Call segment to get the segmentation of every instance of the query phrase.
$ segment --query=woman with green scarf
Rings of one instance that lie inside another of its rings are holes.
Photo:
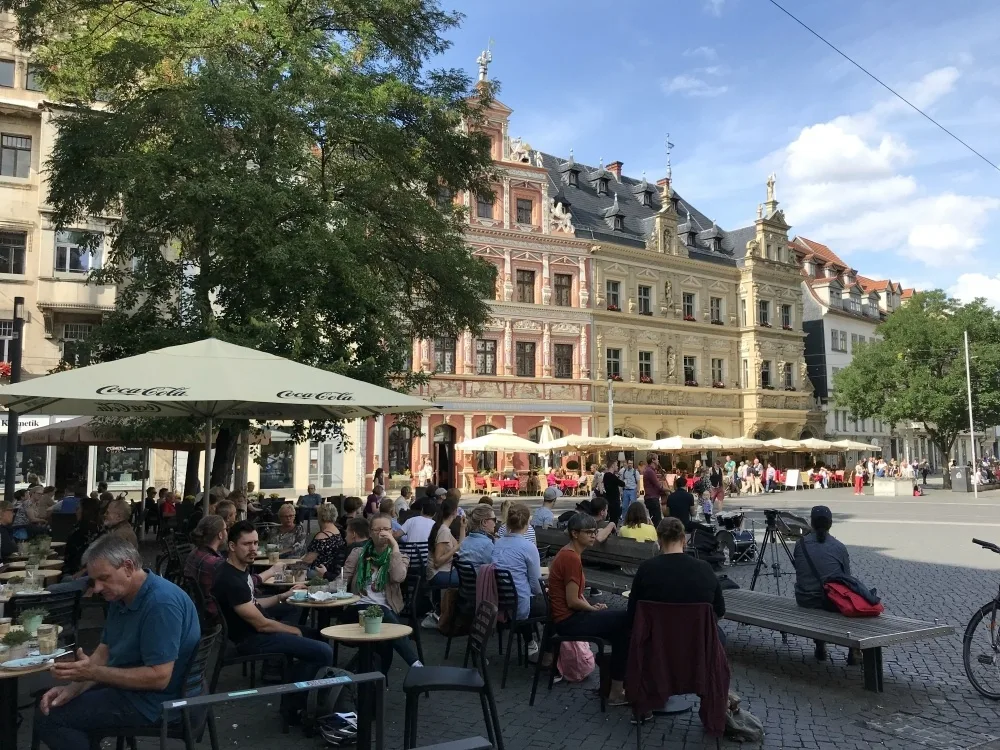
[[[400,624],[398,613],[403,608],[403,599],[400,585],[406,580],[408,560],[401,555],[397,542],[392,533],[391,517],[385,514],[376,514],[371,517],[369,524],[370,535],[368,541],[362,546],[352,550],[344,565],[344,576],[352,592],[361,598],[354,613],[374,604],[380,606],[383,611],[383,622]],[[408,636],[377,644],[382,673],[388,674],[394,649],[410,666],[423,667]]]

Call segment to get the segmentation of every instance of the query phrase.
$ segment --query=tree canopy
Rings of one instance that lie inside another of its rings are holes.
[[[49,202],[58,228],[80,228],[95,216],[109,221],[110,255],[92,278],[97,283],[120,285],[115,309],[91,337],[91,357],[101,361],[213,336],[382,385],[406,387],[411,340],[478,330],[487,319],[495,272],[493,266],[472,256],[463,239],[463,207],[438,197],[458,192],[488,194],[495,176],[487,138],[474,129],[492,92],[455,70],[430,70],[432,59],[449,45],[443,35],[460,21],[431,0],[176,0],[170,3],[134,1],[0,0],[0,7],[15,13],[20,44],[31,48],[48,95],[61,104],[53,111],[58,133],[48,165]]]
[[[932,441],[945,456],[949,454],[959,433],[969,431],[969,421],[963,334],[968,330],[970,346],[970,369],[975,425],[977,433],[1000,423],[1000,314],[980,299],[964,305],[938,291],[916,294],[888,317],[877,329],[877,342],[856,345],[851,364],[834,375],[835,402],[858,418],[878,418],[895,425],[910,421],[922,423]]]

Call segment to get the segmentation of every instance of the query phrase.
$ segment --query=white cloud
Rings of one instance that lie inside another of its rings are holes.
[[[932,191],[903,169],[919,160],[924,163],[935,156],[910,146],[897,130],[916,113],[897,98],[881,100],[868,110],[802,128],[793,141],[766,161],[780,165],[779,174],[789,181],[781,186],[789,218],[804,233],[832,246],[839,253],[892,252],[907,260],[915,259],[929,267],[942,268],[970,260],[982,243],[991,215],[1000,209],[1000,200],[989,196]],[[950,93],[961,75],[954,66],[931,71],[913,84],[897,89],[918,107],[928,109]],[[892,276],[892,260],[876,273],[881,276]]]
[[[706,46],[698,46],[700,47],[685,50],[683,54],[686,57],[699,57],[708,60],[715,60],[717,57],[717,52],[714,47]]]
[[[724,5],[726,0],[704,0],[703,5],[704,9],[712,15],[717,17],[721,16]]]
[[[953,286],[949,287],[947,291],[949,295],[957,298],[964,302],[968,302],[980,297],[984,298],[993,306],[1000,309],[1000,274],[991,277],[981,273],[966,273],[960,275]]]
[[[682,74],[666,80],[662,84],[663,91],[668,94],[677,93],[691,97],[715,97],[726,93],[728,87],[724,85],[712,84],[702,78],[686,74]]]

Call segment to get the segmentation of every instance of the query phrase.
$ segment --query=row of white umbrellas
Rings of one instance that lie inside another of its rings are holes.
[[[546,442],[535,442],[519,436],[507,429],[497,429],[485,435],[459,443],[455,447],[460,450],[476,452],[493,451],[520,453],[544,453],[569,450],[589,452],[615,450],[691,451],[760,450],[774,452],[840,452],[849,450],[868,451],[880,451],[880,447],[861,442],[846,440],[833,442],[812,438],[801,440],[778,438],[764,441],[747,438],[734,438],[710,437],[698,439],[676,436],[652,441],[626,436],[600,437],[572,435]]]

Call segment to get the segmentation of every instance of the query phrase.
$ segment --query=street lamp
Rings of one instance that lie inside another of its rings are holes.
[[[4,497],[4,501],[13,502],[16,473],[16,462],[18,443],[18,414],[12,410],[8,412]],[[24,297],[15,297],[14,302],[13,328],[12,339],[10,345],[10,383],[19,383],[21,372],[23,332],[24,320]]]
[[[608,385],[608,438],[614,437],[614,401],[613,390],[614,380],[609,377],[607,381]]]

